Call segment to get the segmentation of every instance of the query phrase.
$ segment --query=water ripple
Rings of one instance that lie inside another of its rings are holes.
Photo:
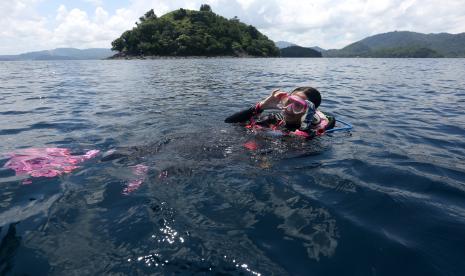
[[[121,61],[0,62],[0,136],[0,241],[0,274],[186,274],[281,275],[340,275],[463,275],[465,216],[465,114],[460,106],[464,101],[465,74],[463,59],[185,59]],[[289,90],[302,85],[315,85],[323,94],[322,109],[354,124],[353,133],[337,133],[309,141],[273,137],[223,123],[223,118],[262,99],[274,88]],[[6,154],[22,147],[67,147],[77,154],[92,149],[100,149],[103,155],[73,172],[56,178],[39,178],[30,185],[22,185],[24,178],[3,167],[8,160]],[[122,192],[132,178],[131,166],[147,165],[147,175],[140,187],[128,196]],[[258,149],[252,152],[242,145],[252,140]]]

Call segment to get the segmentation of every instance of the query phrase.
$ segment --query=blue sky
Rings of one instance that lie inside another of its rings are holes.
[[[126,0],[117,0],[111,1],[105,0],[74,0],[46,0],[36,4],[38,13],[43,15],[50,16],[54,16],[56,11],[60,5],[64,5],[70,8],[77,8],[85,11],[90,14],[94,12],[96,6],[100,6],[112,14],[118,8],[126,7],[129,6],[130,2]]]
[[[111,48],[111,42],[126,30],[132,28],[139,17],[152,8],[158,16],[172,10],[181,8],[198,9],[202,3],[209,4],[215,12],[227,18],[238,16],[241,21],[255,26],[272,40],[277,41],[282,40],[296,43],[303,46],[319,46],[325,48],[340,48],[370,35],[397,30],[406,30],[427,33],[447,32],[452,33],[465,32],[465,0],[450,0],[446,1],[432,0],[315,0],[308,1],[294,0],[163,0],[7,0],[0,0],[0,54],[16,54],[24,52],[64,47],[87,48],[96,47]]]

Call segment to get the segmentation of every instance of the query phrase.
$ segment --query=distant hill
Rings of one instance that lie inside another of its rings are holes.
[[[317,46],[312,46],[314,47],[308,47],[315,50],[321,53],[323,53],[325,50],[326,52],[326,50],[322,48]]]
[[[299,45],[290,42],[284,41],[279,41],[275,42],[276,47],[278,47],[280,49],[292,46],[297,46]]]
[[[298,46],[290,46],[279,50],[281,51],[280,52],[281,57],[322,57],[322,53],[311,48],[302,47]]]
[[[0,60],[59,60],[85,60],[104,59],[110,57],[116,53],[109,49],[101,48],[80,49],[72,48],[56,48],[58,49],[40,51],[32,52],[25,53],[17,55],[0,55]]]
[[[395,31],[371,36],[351,44],[339,50],[329,50],[324,52],[324,56],[329,57],[465,57],[465,33],[455,34],[442,33],[436,34],[426,34],[404,31]]]
[[[278,47],[280,49],[286,48],[292,46],[297,46],[302,47],[304,46],[297,45],[297,44],[285,41],[278,41],[276,42],[275,43],[276,47]],[[313,49],[321,53],[325,51],[327,51],[326,50],[322,48],[317,46],[312,46],[314,47],[305,47],[308,48]]]
[[[199,11],[180,9],[170,12],[160,17],[156,16],[153,10],[148,11],[140,20],[132,30],[125,31],[121,36],[112,42],[112,49],[121,52],[114,57],[147,56],[259,56],[266,57],[279,55],[279,50],[275,44],[253,26],[244,24],[237,18],[227,19],[214,13],[208,5],[202,5]]]

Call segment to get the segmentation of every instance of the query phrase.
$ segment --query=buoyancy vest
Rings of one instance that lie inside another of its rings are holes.
[[[249,124],[245,126],[250,129],[268,129],[274,131],[281,131],[283,135],[293,135],[305,137],[310,138],[323,135],[326,130],[333,127],[335,124],[330,122],[335,119],[334,118],[326,116],[322,111],[316,110],[313,115],[310,124],[303,124],[299,127],[286,126],[284,119],[284,116],[280,113],[273,113],[257,119],[251,118]]]

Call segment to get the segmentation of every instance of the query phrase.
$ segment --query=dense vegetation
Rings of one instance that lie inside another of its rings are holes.
[[[133,29],[125,32],[118,38],[112,42],[112,50],[118,51],[123,56],[219,56],[223,55],[240,56],[279,56],[279,50],[272,41],[262,34],[254,27],[240,22],[236,17],[229,20],[212,12],[208,5],[202,5],[199,11],[182,9],[176,10],[159,17],[157,17],[152,9],[144,15]]]
[[[376,50],[370,52],[369,57],[380,57],[401,58],[438,58],[444,56],[431,49],[423,47],[397,47],[395,48],[384,48]]]
[[[332,50],[325,52],[325,57],[362,57],[385,58],[434,58],[445,57],[436,51],[429,48],[416,46],[404,47],[382,48],[372,49],[365,45],[361,43],[356,43],[358,44],[353,44],[336,52]]]
[[[328,50],[322,54],[327,57],[411,57],[415,58],[422,57],[465,57],[465,33],[457,34],[449,34],[445,33],[435,34],[425,34],[405,31],[399,32],[396,31],[372,36],[351,44],[339,50]]]
[[[322,53],[311,48],[309,48],[298,46],[291,46],[280,49],[281,56],[284,57],[322,57]]]

